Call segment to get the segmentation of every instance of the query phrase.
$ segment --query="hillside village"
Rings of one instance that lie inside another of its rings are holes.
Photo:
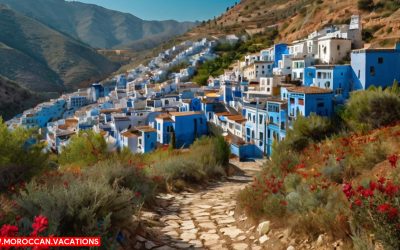
[[[190,81],[195,74],[197,66],[218,56],[213,50],[217,44],[226,43],[235,44],[241,39],[234,34],[218,40],[203,39],[197,42],[186,41],[161,53],[145,66],[142,65],[114,78],[112,84],[94,83],[90,87],[41,104],[8,121],[7,126],[12,129],[21,126],[28,128],[38,127],[44,136],[49,151],[60,153],[71,137],[80,131],[91,129],[105,138],[110,151],[128,148],[134,153],[148,153],[163,145],[171,145],[176,148],[187,148],[198,138],[209,133],[212,127],[218,127],[230,145],[231,153],[242,159],[271,156],[273,143],[284,139],[294,120],[299,116],[309,116],[314,113],[320,116],[333,117],[335,108],[344,104],[353,91],[365,90],[372,86],[386,88],[400,78],[400,43],[392,49],[372,49],[364,48],[360,16],[353,15],[349,24],[343,25],[333,25],[312,33],[302,39],[289,44],[279,43],[253,54],[246,55],[243,60],[235,62],[231,68],[218,77],[209,77],[207,86],[202,86]]]

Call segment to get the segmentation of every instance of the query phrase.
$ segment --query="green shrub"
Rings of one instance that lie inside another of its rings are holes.
[[[94,181],[99,180],[103,181],[111,186],[117,185],[118,187],[128,189],[135,193],[136,197],[149,202],[153,200],[157,186],[157,183],[150,179],[149,175],[140,166],[136,166],[120,163],[112,159],[101,162],[97,164],[92,167],[87,168],[83,170],[83,174],[89,179]]]
[[[42,152],[45,145],[42,143],[35,143],[39,140],[39,136],[34,131],[21,128],[18,128],[10,131],[0,117],[0,191],[3,191],[19,182],[28,181],[33,176],[41,172],[47,165],[48,155]]]
[[[336,157],[331,155],[329,158],[329,159],[326,166],[321,171],[323,175],[333,182],[340,183],[342,183],[344,175],[345,167],[343,163],[343,161],[336,159]]]
[[[317,142],[322,140],[331,135],[335,131],[333,127],[330,119],[313,114],[308,117],[299,116],[294,122],[293,125],[293,129],[289,130],[285,139],[289,145],[291,149],[298,152],[302,150],[308,146],[312,142]]]
[[[104,159],[107,159],[107,145],[102,135],[101,135],[90,130],[88,131],[82,131],[77,135],[73,136],[68,144],[62,151],[59,157],[60,164],[65,165],[75,164],[79,166],[88,166],[93,165],[98,162]]]
[[[63,236],[100,236],[110,245],[120,229],[131,222],[132,215],[139,209],[142,203],[141,199],[136,199],[132,191],[122,188],[117,185],[111,186],[102,179],[94,180],[90,178],[79,177],[69,174],[61,176],[56,176],[62,183],[56,182],[54,185],[49,183],[43,184],[33,181],[27,185],[25,190],[21,191],[20,195],[16,200],[18,206],[17,213],[23,217],[32,220],[36,215],[40,214],[46,216],[49,220],[49,225],[48,234]]]
[[[351,97],[347,103],[344,110],[341,115],[343,119],[350,128],[355,131],[362,132],[388,125],[399,120],[400,120],[400,97],[392,92],[384,91],[380,89],[375,90],[361,91],[352,93]]]
[[[224,167],[229,163],[230,150],[228,144],[224,141],[223,137],[203,137],[195,141],[195,142],[186,153],[175,155],[171,155],[164,160],[156,162],[153,167],[153,175],[164,177],[168,183],[173,184],[173,182],[180,179],[182,180],[196,182],[201,182],[211,178],[225,174]]]
[[[385,160],[387,155],[389,151],[389,148],[379,140],[374,142],[369,143],[365,146],[360,154],[350,154],[345,160],[345,166],[344,177],[347,179],[354,177],[362,173],[367,170],[371,170],[375,165]]]

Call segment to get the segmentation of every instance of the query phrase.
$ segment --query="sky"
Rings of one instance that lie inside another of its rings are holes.
[[[240,0],[77,0],[81,2],[99,5],[109,9],[130,13],[144,20],[163,20],[172,19],[180,21],[197,21],[207,20],[219,15],[225,11],[227,7],[235,4],[235,2],[240,2]]]

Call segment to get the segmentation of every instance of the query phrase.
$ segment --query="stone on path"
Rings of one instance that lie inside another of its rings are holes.
[[[266,221],[262,222],[258,225],[257,230],[257,231],[259,234],[261,236],[268,233],[270,229],[270,221]]]
[[[196,238],[196,234],[194,233],[185,232],[181,234],[180,237],[182,240],[186,241],[195,240]]]
[[[202,235],[201,233],[200,239],[207,240],[218,240],[220,238],[218,234],[204,233]]]
[[[229,236],[231,238],[235,238],[242,233],[244,232],[236,227],[226,227],[228,228],[223,228],[219,231],[223,232],[223,234]]]
[[[198,225],[202,228],[207,229],[215,229],[216,227],[217,226],[213,223],[211,222],[207,222],[205,223],[201,223]]]
[[[248,245],[245,243],[234,243],[232,246],[234,250],[244,250],[248,249]]]
[[[266,235],[264,235],[260,237],[259,240],[260,244],[262,244],[269,240],[269,237]]]

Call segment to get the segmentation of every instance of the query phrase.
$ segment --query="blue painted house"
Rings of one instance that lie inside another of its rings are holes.
[[[268,119],[267,124],[266,147],[266,156],[272,156],[272,146],[275,141],[279,141],[283,140],[286,136],[286,130],[288,126],[288,111],[287,113],[288,106],[286,100],[281,100],[277,98],[269,98],[267,101],[267,109]]]
[[[312,113],[322,116],[331,116],[333,112],[333,94],[332,90],[315,87],[299,86],[301,87],[287,87],[288,99],[288,113],[289,119],[295,119],[299,115],[308,116]]]
[[[349,94],[352,90],[352,71],[350,65],[316,65],[318,66],[309,67],[305,69],[305,73],[304,78],[303,85],[308,86],[321,88],[325,89],[332,90],[334,94],[335,100],[340,103],[349,98]]]
[[[280,44],[275,44],[274,47],[273,54],[274,68],[278,67],[278,64],[281,59],[282,61],[283,55],[289,54],[289,52],[288,45],[284,43],[278,43]]]
[[[156,119],[157,137],[157,141],[162,144],[169,144],[171,140],[172,133],[176,134],[175,135],[175,146],[178,148],[185,147],[189,147],[195,140],[195,139],[208,134],[208,130],[207,121],[205,116],[203,112],[191,112],[172,112],[159,115]]]
[[[266,103],[259,101],[252,101],[254,102],[244,103],[243,108],[243,115],[247,120],[245,124],[245,142],[250,144],[254,144],[257,148],[259,152],[258,154],[262,155],[266,153],[266,140],[267,122],[268,116],[266,108]]]
[[[121,132],[121,139],[117,146],[121,149],[124,148],[128,148],[131,152],[136,153],[146,153],[154,151],[156,149],[157,141],[157,133],[155,129],[151,127],[147,126],[141,126],[131,129],[127,129]]]
[[[397,43],[394,49],[369,49],[353,50],[351,54],[351,58],[352,76],[354,84],[353,89],[356,90],[365,90],[372,86],[378,86],[387,87],[392,85],[395,80],[400,80],[400,43]]]

